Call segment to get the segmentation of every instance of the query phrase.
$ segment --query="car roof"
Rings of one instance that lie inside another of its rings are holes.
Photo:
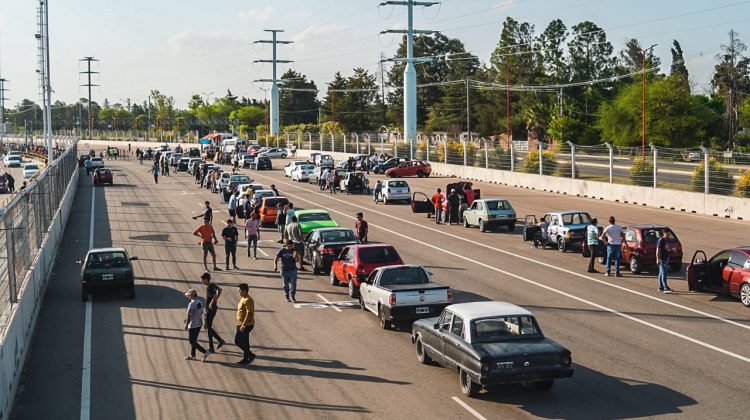
[[[94,253],[111,252],[123,252],[127,253],[125,249],[123,248],[117,248],[112,247],[108,248],[99,248],[89,249],[88,254]]]
[[[328,227],[326,228],[320,228],[315,230],[315,231],[320,232],[342,231],[353,231],[352,229],[344,227]]]
[[[474,302],[455,304],[447,306],[447,309],[463,318],[465,322],[475,319],[496,316],[524,315],[533,316],[531,312],[517,305],[511,303],[495,301],[488,301],[486,302]]]
[[[588,211],[580,210],[564,210],[560,211],[552,211],[545,213],[548,214],[560,214],[579,213],[587,213],[588,215]]]
[[[296,209],[295,214],[301,214],[320,213],[324,213],[328,214],[329,213],[327,210],[319,209],[305,209],[303,210],[297,210]]]
[[[631,225],[627,226],[630,228],[643,229],[672,229],[668,227],[669,226],[654,224],[638,224],[634,225]]]
[[[476,202],[497,201],[510,201],[506,198],[502,197],[493,197],[489,198],[485,198],[473,200]]]
[[[361,244],[355,245],[358,249],[371,248],[382,248],[389,247],[394,249],[395,251],[395,247],[393,245],[386,243],[380,243],[376,244]]]

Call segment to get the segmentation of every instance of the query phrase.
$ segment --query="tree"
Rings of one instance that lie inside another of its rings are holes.
[[[306,76],[289,68],[281,77],[284,82],[281,89],[279,97],[280,103],[280,112],[283,125],[292,125],[318,122],[317,121],[320,102],[317,99],[317,88],[315,82],[307,80]]]
[[[539,36],[538,41],[541,45],[541,49],[542,63],[546,78],[550,81],[556,83],[563,83],[569,80],[570,75],[569,64],[563,48],[565,41],[568,36],[567,26],[559,19],[555,19],[548,24],[543,33]]]
[[[742,54],[748,48],[738,37],[736,31],[732,30],[729,33],[729,43],[721,46],[722,52],[715,57],[720,61],[715,67],[715,71],[712,81],[714,93],[724,98],[725,110],[726,148],[731,150],[734,146],[734,139],[738,128],[736,115],[739,95],[743,92],[747,92],[750,87],[750,60]]]
[[[344,92],[338,92],[346,88],[346,79],[344,79],[340,72],[336,72],[332,81],[328,83],[326,93],[322,105],[322,109],[327,121],[337,121],[336,108],[336,101],[340,101]]]
[[[263,107],[255,106],[243,106],[231,112],[228,116],[230,120],[239,122],[238,131],[247,135],[247,132],[264,123],[265,121],[266,112]]]
[[[673,40],[673,46],[670,50],[671,52],[672,60],[670,68],[670,76],[678,76],[684,78],[685,82],[689,80],[689,73],[687,67],[686,67],[682,49],[680,44],[677,40]]]
[[[644,66],[644,54],[645,58],[646,79],[652,80],[658,77],[657,72],[651,72],[650,69],[659,69],[661,65],[661,61],[659,57],[654,55],[653,48],[650,48],[644,52],[643,48],[637,39],[633,38],[627,41],[624,48],[620,53],[620,66],[619,70],[621,74],[625,74],[641,72]]]
[[[377,111],[378,96],[375,76],[369,73],[366,69],[358,67],[353,70],[354,74],[346,79],[345,88],[347,91],[342,96],[340,102],[340,116],[339,120],[344,130],[349,131],[364,131],[376,128],[378,122]]]

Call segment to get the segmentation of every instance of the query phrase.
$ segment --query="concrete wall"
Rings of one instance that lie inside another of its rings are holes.
[[[24,279],[17,279],[25,284],[19,294],[18,303],[14,304],[8,325],[0,339],[0,398],[0,419],[6,419],[10,417],[10,412],[30,346],[36,322],[48,281],[53,271],[56,255],[72,205],[78,185],[79,171],[75,171],[68,185],[59,209],[55,215],[45,238],[38,253]]]

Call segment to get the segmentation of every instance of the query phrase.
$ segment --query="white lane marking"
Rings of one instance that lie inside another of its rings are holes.
[[[296,309],[300,309],[304,307],[310,307],[316,309],[323,309],[328,308],[332,306],[344,307],[348,308],[353,307],[356,305],[360,305],[358,301],[332,301],[334,302],[312,303],[298,303],[293,305]]]
[[[467,404],[457,397],[455,396],[451,398],[454,401],[471,414],[476,418],[482,420],[487,420],[487,419]]]
[[[90,417],[91,389],[90,385],[91,369],[91,331],[92,309],[92,297],[89,293],[86,303],[85,310],[84,333],[83,349],[82,372],[81,401],[80,420],[88,420]],[[89,250],[93,248],[94,238],[95,193],[97,188],[92,188],[91,203],[90,228],[89,243]]]
[[[330,301],[320,294],[317,294],[317,296],[327,304],[332,307],[338,312],[342,312],[342,310],[335,305],[333,305]]]
[[[265,252],[262,248],[258,247],[257,250],[262,254],[267,257],[269,256],[269,254]]]
[[[748,363],[750,363],[750,358],[731,352],[727,350],[657,325],[623,313],[614,309],[596,303],[563,291],[492,266],[488,264],[461,255],[431,244],[383,227],[379,227],[383,230],[392,234],[418,243],[425,246],[466,261],[486,268],[535,286],[539,287],[579,302],[616,315],[640,324],[715,351]],[[303,201],[314,204],[319,208],[325,209],[331,212],[337,213],[349,219],[355,219],[346,213],[315,203],[309,200],[297,195],[286,193],[287,196],[291,196]],[[628,289],[622,289],[628,291]]]
[[[414,222],[396,217],[373,209],[367,208],[324,194],[317,193],[313,191],[313,193],[347,205],[393,219],[425,229],[487,249],[520,259],[574,276],[592,281],[605,286],[613,288],[674,307],[732,325],[750,330],[750,326],[742,323],[696,309],[677,303],[618,285],[547,263],[540,261],[518,254],[481,243],[453,234]],[[378,226],[371,223],[370,226]]]

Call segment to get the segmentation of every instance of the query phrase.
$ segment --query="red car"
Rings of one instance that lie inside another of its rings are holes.
[[[431,167],[429,163],[422,161],[406,161],[393,168],[386,170],[385,175],[389,177],[402,177],[407,176],[428,177],[431,173]]]
[[[94,171],[92,178],[94,186],[98,185],[105,184],[113,185],[113,175],[109,168],[99,168]]]
[[[709,260],[703,250],[696,251],[686,271],[689,291],[709,291],[731,295],[739,298],[744,306],[750,307],[750,246],[744,246],[721,251]]]
[[[354,245],[343,248],[341,252],[338,256],[332,263],[330,271],[330,280],[332,285],[347,284],[349,295],[354,298],[358,297],[360,283],[365,281],[372,271],[382,266],[399,265],[404,264],[400,256],[393,246],[388,244],[373,244],[369,245]]]
[[[631,225],[624,230],[625,239],[621,247],[621,263],[629,267],[630,271],[635,274],[639,274],[645,269],[650,269],[658,273],[658,266],[656,258],[656,243],[665,230],[670,232],[671,237],[667,245],[669,256],[669,270],[675,272],[680,271],[682,264],[683,253],[681,244],[677,236],[669,227],[661,225]],[[586,258],[590,256],[586,242],[584,240],[581,244],[582,255]],[[607,261],[605,256],[599,256],[599,262],[603,264]]]

